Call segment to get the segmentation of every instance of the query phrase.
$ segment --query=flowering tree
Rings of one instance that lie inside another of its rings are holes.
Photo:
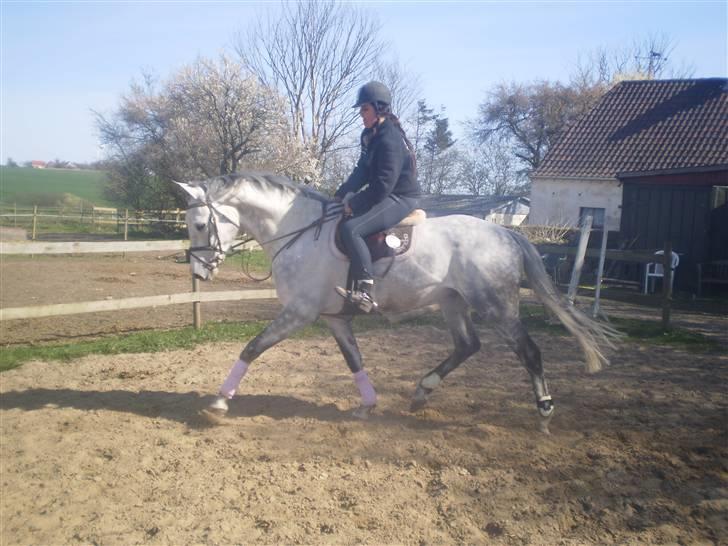
[[[240,64],[223,56],[217,61],[202,58],[180,70],[160,86],[148,75],[142,83],[133,83],[130,92],[122,98],[120,108],[109,118],[97,113],[97,124],[102,140],[113,156],[111,191],[114,197],[135,206],[146,200],[149,206],[161,206],[174,195],[169,180],[189,180],[230,173],[245,168],[269,169],[302,180],[316,180],[318,171],[316,159],[305,147],[292,138],[283,99],[245,71]],[[152,189],[161,187],[169,189],[161,192]]]

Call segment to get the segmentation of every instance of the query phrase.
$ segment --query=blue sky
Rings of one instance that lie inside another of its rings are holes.
[[[212,57],[231,48],[235,33],[245,29],[260,13],[277,6],[277,2],[16,2],[0,0],[1,21],[0,54],[0,161],[62,158],[73,161],[92,161],[100,157],[91,109],[109,114],[134,79],[147,69],[163,78],[200,55]],[[676,44],[672,61],[693,66],[695,77],[728,76],[727,1],[587,1],[562,2],[361,2],[356,5],[372,12],[381,22],[381,37],[388,41],[402,64],[421,79],[421,96],[432,106],[444,105],[457,135],[460,122],[476,116],[478,107],[493,84],[510,81],[567,80],[580,54],[602,46],[615,50],[649,34],[667,34]]]

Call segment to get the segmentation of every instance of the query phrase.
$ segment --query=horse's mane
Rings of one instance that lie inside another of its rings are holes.
[[[331,200],[328,196],[303,184],[296,182],[285,176],[270,172],[246,170],[213,178],[209,181],[208,190],[212,195],[221,196],[236,189],[242,184],[251,184],[263,191],[273,189],[285,194],[290,194],[294,196],[301,195],[319,201],[326,202]]]

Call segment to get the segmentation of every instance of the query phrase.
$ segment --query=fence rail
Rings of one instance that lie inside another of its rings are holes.
[[[164,295],[126,298],[117,300],[104,300],[61,304],[43,305],[0,309],[0,321],[18,319],[38,318],[56,316],[131,309],[203,302],[230,301],[258,299],[276,299],[276,291],[272,289],[260,289],[257,290],[217,291],[203,293],[199,292],[179,293]]]
[[[8,308],[0,309],[0,321],[100,312],[193,303],[193,324],[197,327],[201,326],[200,309],[200,302],[233,301],[259,299],[275,299],[277,295],[274,289],[199,292],[199,282],[193,279],[193,291],[189,292],[152,296],[132,297],[113,300],[92,301]],[[54,243],[32,242],[0,242],[0,255],[23,255],[97,253],[122,253],[156,251],[170,251],[187,250],[190,245],[188,240],[169,241],[111,242],[65,242]],[[255,248],[258,244],[248,243],[243,248]]]
[[[656,261],[655,251],[661,249],[636,251],[630,250],[611,250],[607,249],[605,253],[606,259],[611,260],[638,263],[651,263]],[[568,255],[576,255],[577,251],[577,247],[551,244],[538,244],[535,245],[541,254]],[[600,249],[587,248],[585,252],[585,257],[600,257]]]
[[[73,222],[95,226],[116,226],[116,231],[123,234],[126,242],[130,227],[137,229],[162,225],[173,226],[182,228],[186,227],[184,209],[157,210],[139,210],[119,209],[107,207],[90,207],[75,209],[67,207],[21,207],[0,202],[0,220],[3,225],[21,226],[31,229],[31,239],[35,240],[40,224],[44,223]]]
[[[94,242],[0,242],[0,255],[31,255],[54,254],[101,253],[117,253],[160,251],[172,251],[187,250],[190,245],[188,240],[175,240],[173,241]]]

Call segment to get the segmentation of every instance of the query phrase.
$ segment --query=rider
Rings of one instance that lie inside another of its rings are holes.
[[[354,108],[358,108],[365,128],[361,135],[361,154],[356,166],[347,180],[335,193],[335,199],[340,202],[350,193],[355,193],[345,203],[345,218],[340,227],[343,242],[351,259],[351,270],[354,286],[349,290],[336,286],[337,292],[366,313],[377,307],[372,295],[374,284],[372,273],[372,259],[364,237],[389,228],[397,224],[415,208],[421,192],[416,176],[416,162],[413,146],[406,136],[397,118],[391,111],[391,94],[388,88],[380,82],[372,81],[361,87]]]

